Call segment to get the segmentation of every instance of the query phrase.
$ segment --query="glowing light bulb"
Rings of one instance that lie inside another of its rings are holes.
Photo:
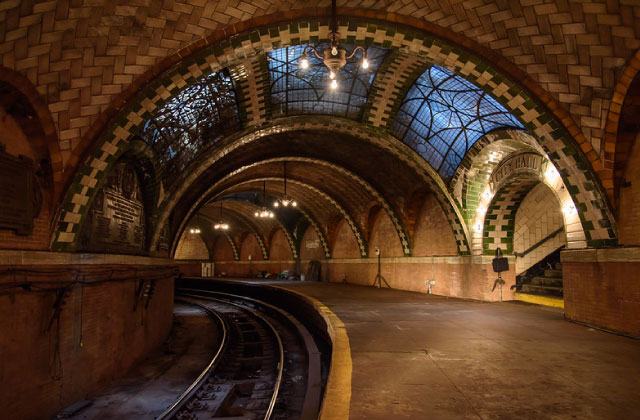
[[[276,201],[275,203],[274,201],[274,205],[273,203],[274,207],[279,207],[279,203]]]
[[[293,201],[292,206],[295,207],[297,206],[297,202],[295,201]]]
[[[275,217],[274,216],[273,212],[269,212],[269,217],[271,218]]]
[[[259,217],[259,213],[257,212],[255,212],[254,216],[257,217]]]
[[[300,67],[303,69],[308,69],[309,66],[309,62],[307,57],[306,54],[304,54],[301,59],[300,62]]]
[[[363,58],[362,64],[362,68],[365,69],[367,69],[369,67],[369,63],[367,58]]]
[[[333,79],[335,80],[332,80],[331,85],[330,84],[331,88],[332,89],[337,89],[338,85],[337,80]]]
[[[333,46],[331,50],[331,54],[335,56],[336,55],[338,54],[338,48],[335,46]]]
[[[331,80],[335,79],[335,74],[332,70],[329,75],[329,76]]]

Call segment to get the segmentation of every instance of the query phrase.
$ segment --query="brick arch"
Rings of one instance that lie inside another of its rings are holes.
[[[365,259],[368,255],[368,247],[361,229],[353,217],[336,199],[328,193],[312,185],[293,179],[288,178],[287,183],[294,185],[298,185],[313,192],[324,200],[330,203],[340,214],[347,222],[355,238],[359,248],[361,257]],[[276,177],[261,177],[238,183],[233,187],[252,182],[275,181],[280,181],[284,178]],[[297,256],[297,251],[295,246],[295,242],[289,233],[288,238],[292,247],[292,253]],[[218,192],[219,195],[224,195],[227,191]],[[200,204],[196,203],[192,209],[196,208]],[[282,223],[276,218],[277,223]],[[218,185],[221,181],[211,187]],[[283,230],[287,230],[283,226]]]
[[[629,98],[630,94],[638,95],[638,84],[640,84],[640,48],[628,62],[621,75],[611,99],[611,105],[607,117],[604,136],[604,165],[613,170],[611,179],[602,180],[607,187],[607,193],[612,204],[616,207],[619,203],[620,188],[623,180],[625,170],[635,138],[635,133],[621,133],[620,128],[623,118],[623,112]],[[635,86],[635,91],[630,91],[631,86]]]
[[[54,202],[58,201],[63,191],[63,162],[57,132],[50,112],[45,102],[31,81],[21,73],[5,67],[0,66],[0,84],[5,83],[18,92],[26,100],[37,118],[36,122],[31,120],[20,123],[21,127],[31,140],[40,142],[39,148],[47,150],[47,157],[51,163],[52,175],[51,173],[54,189]]]
[[[276,218],[277,224],[278,222],[278,227],[273,229],[269,236],[269,246],[272,254],[273,252],[273,241],[275,236],[278,231],[282,232],[283,235],[289,247],[289,251],[291,252],[291,257],[294,259],[298,259],[298,251],[296,243],[288,229],[278,220]]]
[[[515,225],[515,216],[522,201],[531,189],[540,183],[545,184],[554,194],[563,208],[563,220],[567,237],[567,248],[582,248],[586,246],[586,233],[581,222],[581,209],[575,205],[569,192],[557,171],[545,157],[538,155],[537,165],[535,169],[524,167],[513,169],[511,173],[502,179],[496,178],[494,174],[500,174],[505,165],[512,164],[516,159],[538,154],[526,149],[522,151],[517,151],[504,158],[496,167],[492,173],[489,184],[490,196],[484,197],[475,214],[473,231],[474,239],[474,251],[478,250],[481,243],[481,252],[493,254],[499,245],[505,253],[513,253],[513,236]]]
[[[427,57],[432,63],[441,65],[463,76],[489,93],[523,122],[526,128],[536,136],[541,145],[561,171],[561,175],[574,196],[574,200],[585,207],[589,234],[589,244],[595,246],[615,243],[615,221],[611,214],[597,177],[591,172],[603,170],[597,155],[570,117],[543,89],[510,63],[468,40],[462,39],[456,46],[454,34],[447,33],[431,28],[432,32],[413,32],[395,27],[395,23],[366,25],[376,16],[370,17],[339,28],[346,36],[352,36],[356,42],[374,42],[394,48],[402,48]],[[293,24],[285,24],[266,30],[251,32],[251,27],[244,25],[239,33],[233,28],[234,40],[212,37],[216,40],[215,47],[207,47],[208,42],[194,44],[181,57],[190,57],[141,92],[138,101],[120,102],[122,120],[102,140],[117,150],[119,143],[127,141],[131,129],[135,129],[142,117],[153,111],[176,86],[188,84],[188,80],[232,64],[250,54],[281,46],[304,42],[325,33],[326,25],[321,23],[316,28],[308,23],[297,22]],[[449,217],[462,253],[468,253],[466,225],[456,223],[455,217]],[[94,145],[94,151],[86,160],[88,166],[93,162],[99,165],[107,158],[99,145]],[[442,206],[448,215],[460,213],[456,207],[446,203]],[[66,245],[62,244],[54,237],[53,243],[57,249],[65,249]],[[414,23],[422,31],[427,31],[417,20],[409,19],[405,22]],[[482,52],[482,58],[469,52],[470,46]],[[70,229],[66,223],[57,228],[62,231]],[[75,220],[82,219],[82,213],[70,217]],[[70,193],[65,199],[70,202],[75,196]],[[172,64],[179,63],[178,57]],[[447,201],[439,197],[441,203]],[[388,14],[379,17],[389,18]]]

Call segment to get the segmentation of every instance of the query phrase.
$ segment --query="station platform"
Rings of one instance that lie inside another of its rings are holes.
[[[348,418],[354,420],[429,419],[630,419],[640,412],[640,341],[589,328],[565,320],[561,309],[516,302],[487,303],[395,290],[341,284],[259,281],[252,282],[286,288],[322,302],[344,323],[348,343],[338,356],[343,376],[351,369],[350,382],[341,383],[343,399],[348,399]],[[352,366],[346,366],[343,360],[350,360]]]

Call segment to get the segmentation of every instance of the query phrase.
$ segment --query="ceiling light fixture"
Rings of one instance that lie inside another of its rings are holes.
[[[255,212],[254,216],[258,218],[272,218],[274,217],[274,213],[272,211],[268,210],[265,204],[266,202],[266,181],[264,181],[263,184],[263,205],[261,209],[261,210]]]
[[[222,219],[222,200],[220,203],[220,208],[219,219],[218,223],[215,224],[214,227],[215,230],[227,230],[229,229],[229,225],[228,224],[223,222]]]
[[[274,202],[274,207],[279,207],[281,204],[284,208],[290,206],[295,207],[297,206],[297,202],[293,199],[287,195],[287,179],[286,166],[286,162],[287,161],[283,162],[284,174],[284,193],[283,197]]]
[[[337,76],[341,68],[345,66],[347,62],[360,50],[362,54],[361,68],[366,70],[369,66],[369,62],[366,55],[366,48],[362,46],[356,46],[349,55],[345,48],[340,45],[340,35],[337,29],[336,6],[336,0],[332,0],[332,7],[331,30],[329,37],[331,47],[320,52],[313,46],[306,46],[299,61],[299,65],[301,69],[308,69],[310,65],[309,60],[308,53],[313,53],[318,59],[323,60],[323,64],[330,70],[329,76],[331,80],[330,86],[333,91],[338,88]]]
[[[200,234],[201,232],[200,228],[198,227],[193,227],[189,229],[189,233],[194,234]],[[200,216],[196,215],[196,222],[198,222],[197,225],[199,225],[199,217]]]

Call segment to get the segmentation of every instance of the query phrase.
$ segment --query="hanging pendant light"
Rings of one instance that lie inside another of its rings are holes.
[[[286,166],[286,162],[287,161],[283,162],[284,172],[284,193],[283,197],[274,202],[274,207],[278,207],[281,205],[284,207],[295,207],[297,206],[297,202],[292,198],[287,195],[287,181]]]
[[[329,69],[330,82],[330,88],[335,91],[338,87],[337,77],[340,70],[358,51],[362,51],[362,57],[361,68],[365,70],[369,68],[369,62],[366,55],[366,48],[362,46],[356,46],[351,53],[347,54],[346,49],[340,45],[340,35],[337,29],[336,4],[336,0],[332,0],[332,19],[329,37],[330,43],[330,47],[321,52],[312,46],[305,47],[302,55],[299,60],[299,67],[304,70],[309,68],[310,65],[307,53],[314,54],[318,59],[323,60],[323,64]]]
[[[196,217],[196,221],[198,222],[196,226],[189,229],[189,233],[192,234],[199,234],[201,233],[201,229],[199,227],[200,223],[199,222],[199,216],[197,213]]]
[[[222,200],[220,203],[220,210],[218,223],[215,224],[214,227],[215,230],[227,230],[229,229],[229,225],[228,224],[223,222],[222,219]]]
[[[263,204],[261,210],[255,212],[254,216],[260,218],[272,218],[274,217],[274,213],[266,208],[266,181],[264,181],[263,184]]]

